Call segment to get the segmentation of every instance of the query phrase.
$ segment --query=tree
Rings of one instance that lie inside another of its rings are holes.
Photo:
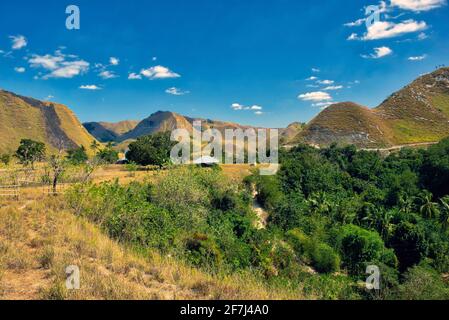
[[[97,157],[104,162],[111,164],[113,164],[117,162],[119,158],[119,156],[118,152],[110,147],[108,147],[102,150],[97,153]]]
[[[422,199],[423,204],[420,208],[420,212],[423,216],[428,218],[431,219],[437,217],[439,213],[438,206],[438,204],[432,201],[432,194],[430,193],[425,193]]]
[[[447,231],[449,228],[449,196],[443,197],[445,198],[440,199],[441,205],[441,210],[440,221],[444,230]]]
[[[0,162],[7,166],[7,164],[8,166],[11,160],[11,156],[8,154],[4,154],[0,155]]]
[[[81,146],[81,147],[73,149],[71,149],[67,151],[68,155],[67,156],[67,160],[73,164],[78,165],[84,163],[88,160],[88,158],[85,147],[83,146]]]
[[[67,161],[63,158],[61,149],[58,154],[54,155],[51,155],[49,159],[49,165],[52,173],[51,178],[52,191],[53,195],[57,195],[57,186],[61,177],[63,174],[67,166]]]
[[[93,140],[90,146],[91,150],[95,151],[93,152],[96,153],[97,153],[100,148],[100,144],[96,141],[98,140]]]
[[[170,162],[170,153],[176,142],[171,141],[169,132],[162,133],[157,133],[153,135],[145,136],[140,138],[135,142],[130,144],[128,153],[126,155],[128,160],[144,166],[151,165],[155,165],[161,167],[166,163]]]
[[[15,155],[19,159],[20,163],[26,166],[31,165],[34,170],[34,162],[43,160],[45,156],[45,152],[46,148],[44,143],[39,142],[29,139],[22,139],[19,147]]]

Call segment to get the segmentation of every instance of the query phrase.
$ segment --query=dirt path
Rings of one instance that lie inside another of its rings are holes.
[[[386,148],[362,148],[359,150],[372,151],[376,151],[385,152],[399,150],[405,148],[409,148],[434,145],[440,143],[438,142],[426,142],[422,143],[417,143],[398,145]],[[288,150],[292,149],[298,145],[284,145],[283,147]],[[313,147],[317,148],[316,146]]]

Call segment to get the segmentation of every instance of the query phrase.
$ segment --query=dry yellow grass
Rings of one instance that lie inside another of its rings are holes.
[[[30,196],[18,202],[0,202],[0,299],[74,299],[78,300],[101,299],[261,299],[304,299],[301,288],[289,289],[282,289],[265,284],[263,280],[248,273],[217,277],[193,268],[174,258],[160,255],[156,252],[139,253],[112,240],[97,227],[86,220],[75,216],[65,207],[63,197],[45,197],[41,195],[34,199]],[[81,290],[66,290],[65,285],[65,268],[70,265],[80,266],[81,274]],[[241,171],[233,167],[232,174],[238,176]]]

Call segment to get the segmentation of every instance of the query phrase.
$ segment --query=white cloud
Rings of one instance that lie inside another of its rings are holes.
[[[109,79],[117,78],[118,77],[115,73],[111,71],[106,70],[101,72],[100,71],[99,76],[102,78],[106,80]]]
[[[257,111],[256,110],[255,115],[262,115],[265,114],[261,111]]]
[[[48,101],[56,97],[52,96],[54,95],[49,95],[42,100],[47,101]]]
[[[349,41],[354,40],[358,40],[360,39],[357,33],[353,33],[346,39]]]
[[[19,50],[27,46],[27,39],[22,35],[18,35],[16,36],[10,36],[9,38],[11,39],[12,43],[12,49],[15,50]]]
[[[62,62],[61,67],[55,70],[48,75],[44,76],[44,79],[53,78],[72,78],[81,74],[87,72],[87,71],[89,67],[89,63],[85,61],[81,60],[78,61]]]
[[[362,18],[360,19],[359,19],[353,22],[350,22],[343,25],[347,27],[352,27],[361,26],[366,20],[366,18]]]
[[[138,80],[142,79],[142,76],[139,74],[134,73],[130,73],[128,77],[129,80]]]
[[[72,58],[76,58],[76,56],[70,55],[66,55],[57,50],[54,55],[47,54],[42,56],[38,55],[32,55],[28,62],[32,68],[41,68],[51,72],[50,73],[42,77],[43,79],[56,78],[72,78],[88,71],[90,63],[80,59],[76,60],[67,61],[67,57]]]
[[[305,80],[309,81],[313,81],[319,79],[317,77],[313,76],[310,77]]]
[[[23,73],[27,70],[23,67],[17,67],[13,69],[18,73]]]
[[[175,87],[174,87],[167,89],[165,92],[172,95],[179,96],[185,95],[190,93],[189,91],[185,91]]]
[[[312,72],[317,73],[319,73],[321,70],[317,68],[312,68]]]
[[[337,102],[330,101],[328,102],[320,102],[312,104],[312,107],[319,107],[320,109],[324,109],[330,106],[331,105],[336,103]]]
[[[243,105],[239,103],[235,103],[231,105],[231,108],[236,111],[244,110],[255,111],[255,114],[260,115],[262,114],[263,107],[258,105],[246,106]]]
[[[232,109],[237,111],[238,110],[243,110],[244,106],[238,103],[233,103],[231,106]]]
[[[305,101],[314,101],[318,102],[321,101],[332,100],[332,97],[326,92],[319,91],[315,92],[311,92],[299,95],[298,98],[299,99]]]
[[[384,46],[382,47],[374,48],[374,53],[372,53],[369,55],[362,55],[362,57],[368,59],[370,58],[375,59],[379,59],[390,55],[394,52],[388,47]]]
[[[422,41],[423,40],[427,39],[429,37],[426,33],[422,32],[418,35],[418,40]]]
[[[55,56],[48,54],[43,56],[37,55],[33,55],[31,59],[27,60],[33,68],[38,68],[40,67],[49,70],[53,70],[57,69],[61,62],[63,62],[65,58],[62,56]]]
[[[391,0],[391,6],[395,6],[400,8],[402,9],[414,11],[428,11],[433,9],[438,8],[446,4],[446,0]]]
[[[112,57],[111,57],[109,61],[111,65],[117,66],[118,64],[119,66],[120,60],[118,58]]]
[[[410,61],[421,61],[425,59],[426,59],[427,55],[425,53],[424,55],[418,56],[412,56],[407,59]]]
[[[177,78],[181,77],[180,75],[172,71],[166,67],[158,65],[147,69],[143,69],[140,74],[145,77],[152,80],[156,79],[160,79]]]
[[[79,89],[88,90],[96,91],[97,90],[101,90],[101,88],[96,85],[83,85],[79,87]]]
[[[336,86],[329,86],[323,89],[324,91],[328,91],[337,90],[343,89],[343,86],[342,85],[338,85]]]
[[[369,27],[367,33],[360,39],[365,40],[375,40],[398,37],[405,34],[410,33],[421,31],[427,29],[427,25],[425,21],[418,22],[414,20],[410,19],[397,24],[392,22],[382,21],[376,22]]]
[[[334,81],[332,80],[320,80],[316,82],[322,85],[330,85],[334,84]]]

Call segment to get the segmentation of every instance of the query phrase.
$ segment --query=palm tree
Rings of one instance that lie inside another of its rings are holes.
[[[432,195],[431,193],[427,193],[423,196],[422,200],[423,204],[420,208],[420,213],[424,216],[430,219],[434,218],[439,214],[438,205],[438,204],[432,201]]]
[[[443,229],[447,231],[449,228],[449,197],[445,197],[441,199],[440,199],[442,210],[441,209],[440,221],[442,225]]]
[[[399,198],[399,202],[400,212],[402,212],[406,214],[408,214],[412,212],[415,198],[410,196],[401,194]]]

